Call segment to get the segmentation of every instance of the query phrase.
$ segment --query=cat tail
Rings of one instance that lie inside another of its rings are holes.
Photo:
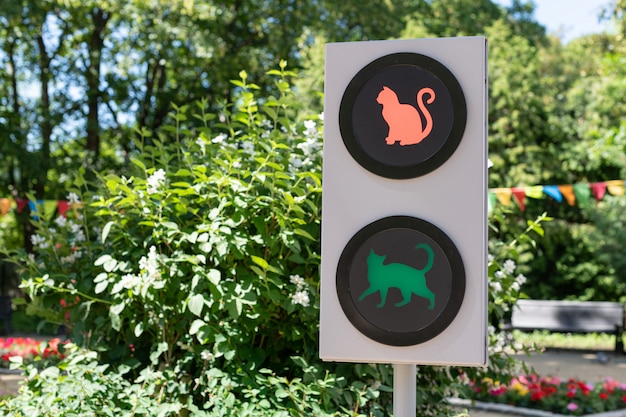
[[[428,260],[426,265],[422,270],[422,272],[426,273],[427,272],[432,268],[434,261],[434,253],[431,247],[425,243],[421,243],[417,245],[416,244],[415,249],[425,249],[428,254]]]
[[[423,130],[420,135],[420,141],[425,138],[431,133],[433,126],[433,121],[432,116],[429,110],[426,106],[426,104],[431,104],[435,99],[435,93],[433,89],[426,87],[420,89],[417,95],[417,102],[418,106],[422,113],[425,119],[426,123]],[[424,97],[425,93],[429,95],[428,99],[424,102]]]

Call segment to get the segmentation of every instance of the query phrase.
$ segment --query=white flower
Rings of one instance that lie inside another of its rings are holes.
[[[196,139],[196,143],[201,149],[202,155],[205,155],[206,151],[206,143],[203,137],[198,137],[197,141]]]
[[[219,144],[224,143],[224,141],[228,138],[226,134],[222,133],[221,133],[212,139],[212,143]]]
[[[509,275],[512,275],[515,270],[516,266],[515,262],[513,260],[509,259],[504,262],[503,267],[504,272]]]
[[[241,149],[246,153],[252,155],[256,154],[255,153],[254,145],[252,141],[243,141],[245,142],[241,143]]]
[[[159,169],[152,174],[147,180],[147,190],[148,194],[153,194],[158,192],[160,185],[164,184],[165,180],[166,173],[163,169]]]
[[[161,274],[158,268],[158,255],[155,246],[151,246],[149,250],[148,257],[144,256],[140,259],[139,264],[139,268],[144,272],[143,276],[146,281],[148,285],[151,285],[161,278]]]
[[[49,247],[49,243],[46,240],[46,238],[37,234],[33,234],[31,237],[31,242],[32,244],[40,249],[45,249]]]
[[[67,199],[70,205],[80,204],[80,200],[79,196],[75,193],[74,192],[70,192],[67,197]]]
[[[498,279],[500,279],[504,277],[504,272],[501,270],[499,270],[495,272],[494,277]]]
[[[527,278],[522,274],[518,274],[515,279],[518,284],[523,285],[527,280]]]
[[[72,221],[69,221],[69,225],[71,232],[75,234],[80,232],[82,229],[81,225]]]
[[[310,134],[315,134],[316,132],[316,125],[315,121],[311,120],[306,120],[304,123],[305,131],[305,133],[308,137],[309,135]]]
[[[310,303],[309,294],[305,291],[298,291],[291,296],[293,305],[294,304],[299,304],[305,307],[308,307]]]
[[[67,223],[67,219],[66,218],[62,216],[58,216],[54,221],[59,227],[65,227],[66,223]]]
[[[300,291],[305,285],[305,283],[304,278],[298,275],[290,275],[290,282],[296,285]]]
[[[297,147],[303,151],[304,155],[309,157],[314,156],[318,153],[321,148],[321,144],[314,138],[307,138],[307,140],[298,144]]]
[[[132,274],[127,274],[121,277],[121,283],[124,289],[132,289],[138,284],[140,279],[136,276]]]
[[[74,244],[86,241],[86,238],[84,232],[81,230],[79,230],[70,241],[73,245]]]
[[[214,359],[214,355],[208,350],[203,350],[200,355],[203,360],[207,361],[211,361]]]
[[[72,255],[72,254],[69,255],[65,257],[61,257],[60,260],[60,262],[64,264],[70,264],[74,263],[75,259]]]
[[[298,169],[302,167],[303,163],[302,159],[298,158],[299,157],[292,156],[289,161],[290,167],[293,168]]]
[[[491,282],[490,285],[494,291],[495,290],[496,292],[500,292],[502,291],[502,287],[500,283],[498,282]]]
[[[324,119],[324,112],[321,112],[318,116],[319,119],[323,121]]]

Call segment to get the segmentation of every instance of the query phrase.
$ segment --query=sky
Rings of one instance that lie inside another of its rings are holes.
[[[541,23],[546,27],[549,34],[555,34],[561,37],[562,41],[566,43],[579,36],[591,33],[598,33],[609,28],[608,22],[599,23],[598,18],[601,11],[602,7],[610,3],[610,0],[534,0],[536,6],[535,15],[535,19]],[[496,2],[505,5],[509,5],[511,0],[496,0]]]

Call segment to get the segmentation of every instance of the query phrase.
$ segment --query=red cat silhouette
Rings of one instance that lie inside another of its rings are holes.
[[[420,89],[417,95],[417,104],[426,121],[426,126],[422,129],[422,120],[417,109],[410,104],[406,104],[400,103],[397,95],[393,90],[385,85],[378,95],[376,101],[383,106],[382,111],[383,118],[389,127],[389,133],[385,140],[388,145],[392,145],[399,141],[401,146],[418,144],[432,132],[433,120],[431,115],[425,104],[431,104],[435,99],[435,94],[433,90],[427,87]],[[424,104],[424,94],[430,95]]]

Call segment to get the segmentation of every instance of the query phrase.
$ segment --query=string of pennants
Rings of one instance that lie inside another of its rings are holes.
[[[56,213],[64,217],[69,209],[73,208],[74,204],[69,201],[63,200],[40,200],[34,201],[23,198],[14,199],[10,198],[0,198],[0,217],[4,216],[14,209],[18,214],[27,209],[32,213],[39,213],[44,215],[44,217],[49,218]]]
[[[577,204],[583,207],[587,206],[593,197],[599,203],[607,193],[616,196],[623,196],[625,192],[626,181],[622,180],[611,180],[599,182],[570,184],[564,185],[540,185],[506,188],[492,188],[488,190],[488,205],[490,213],[498,203],[509,207],[513,201],[517,202],[521,211],[525,210],[527,198],[540,199],[547,196],[560,203],[564,201],[573,206]],[[39,200],[35,201],[24,199],[0,198],[0,217],[4,216],[13,209],[20,213],[27,208],[32,213],[43,213],[45,217],[49,218],[56,212],[64,218],[68,210],[72,208],[70,201],[62,200]]]
[[[560,203],[564,201],[571,206],[578,205],[585,208],[591,202],[592,198],[597,202],[601,201],[608,192],[610,195],[619,196],[624,195],[625,187],[625,180],[610,180],[599,182],[570,184],[566,185],[541,185],[507,188],[493,188],[488,190],[488,196],[489,212],[493,209],[497,203],[507,206],[511,205],[514,199],[520,207],[521,211],[525,210],[527,198],[541,199],[547,196],[555,200]]]

